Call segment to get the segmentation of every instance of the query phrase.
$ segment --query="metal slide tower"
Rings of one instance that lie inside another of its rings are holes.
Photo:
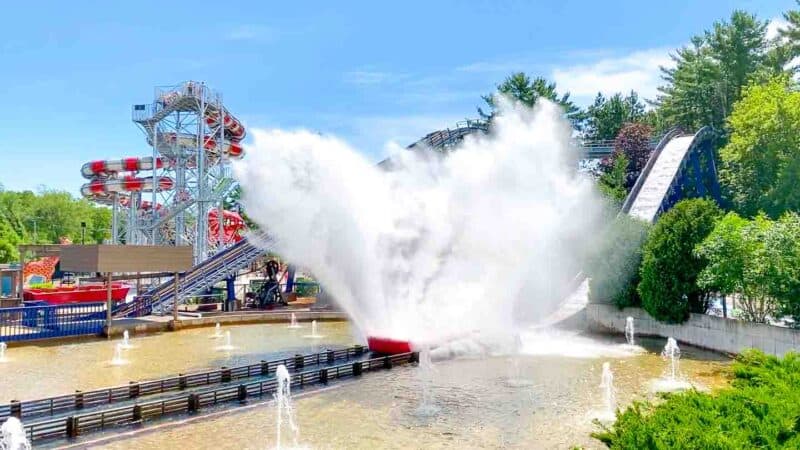
[[[133,105],[132,119],[141,129],[151,150],[148,156],[114,161],[102,160],[89,162],[82,167],[83,175],[91,181],[83,187],[82,193],[91,200],[112,205],[112,242],[133,245],[193,245],[195,263],[200,263],[242,237],[229,231],[244,227],[238,214],[223,209],[223,202],[237,185],[232,176],[230,161],[244,156],[240,142],[245,136],[244,126],[223,105],[221,94],[212,90],[203,82],[188,81],[177,85],[156,87],[153,103]],[[142,172],[149,172],[149,176],[142,176]]]

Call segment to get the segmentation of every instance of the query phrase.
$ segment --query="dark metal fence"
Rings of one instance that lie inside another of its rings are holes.
[[[300,370],[308,366],[332,364],[339,360],[361,357],[367,350],[362,346],[354,346],[345,349],[331,350],[313,354],[291,356],[286,358],[234,367],[223,367],[215,370],[185,374],[153,380],[137,382],[133,381],[126,385],[105,388],[88,391],[76,391],[75,393],[41,399],[22,401],[14,400],[7,404],[0,405],[0,422],[4,421],[10,416],[25,419],[63,414],[73,410],[85,409],[137,399],[145,396],[216,384],[226,383],[247,378],[272,375],[279,365],[284,365],[290,370]]]
[[[0,341],[18,341],[66,336],[97,334],[101,332],[104,326],[105,304],[99,301],[98,303],[85,303],[49,306],[37,305],[9,308],[0,308]]]
[[[48,439],[73,438],[85,433],[123,425],[137,423],[173,414],[187,413],[194,414],[207,407],[235,401],[245,403],[249,398],[266,396],[275,393],[278,387],[278,380],[274,378],[237,384],[228,384],[215,388],[180,394],[166,398],[156,399],[115,408],[64,417],[49,419],[25,426],[29,441],[34,442]],[[294,389],[319,384],[325,385],[332,381],[348,377],[357,377],[366,372],[385,369],[390,369],[394,366],[418,361],[418,353],[407,353],[389,356],[385,356],[311,370],[292,373],[290,383]]]

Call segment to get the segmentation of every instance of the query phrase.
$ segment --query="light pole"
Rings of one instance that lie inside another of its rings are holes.
[[[83,221],[81,223],[81,245],[85,245],[85,237],[86,227],[86,223],[87,222]]]
[[[33,242],[35,245],[38,241],[37,222],[37,218],[30,218],[29,221],[30,219],[33,223],[34,233],[33,238]]]

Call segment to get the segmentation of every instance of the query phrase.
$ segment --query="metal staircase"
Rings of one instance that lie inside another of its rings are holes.
[[[234,276],[257,258],[265,253],[263,247],[272,245],[270,240],[262,235],[253,234],[249,237],[218,253],[179,276],[178,287],[178,303],[183,303],[186,298],[199,293],[213,286],[217,283],[229,277]],[[114,313],[114,317],[136,317],[154,313],[159,314],[170,311],[175,303],[175,279],[171,279],[138,296],[131,302],[123,305]],[[258,246],[253,243],[259,241]]]

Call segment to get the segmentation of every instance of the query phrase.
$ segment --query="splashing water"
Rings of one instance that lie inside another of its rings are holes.
[[[683,378],[680,373],[679,362],[681,353],[676,341],[673,337],[669,337],[665,346],[661,354],[662,358],[667,361],[667,367],[663,377],[653,381],[651,389],[658,392],[670,392],[684,390],[693,387],[691,383]]]
[[[626,317],[625,334],[626,340],[629,345],[635,345],[635,334],[634,321],[633,317]]]
[[[123,333],[123,339],[121,345],[123,349],[129,349],[133,348],[133,346],[130,342],[130,337],[129,332],[126,328]]]
[[[5,362],[7,362],[6,353],[7,348],[7,344],[4,342],[0,342],[0,363]]]
[[[28,441],[24,427],[20,420],[15,417],[9,417],[0,427],[0,449],[5,450],[30,450],[32,447],[29,441]]]
[[[668,379],[673,381],[677,379],[679,368],[680,350],[675,339],[671,337],[669,337],[665,346],[661,354],[664,359],[668,361],[669,364],[668,369]]]
[[[222,338],[224,335],[221,330],[221,326],[219,322],[218,321],[215,325],[215,330],[213,335],[211,335],[211,338],[216,339]]]
[[[234,349],[236,348],[232,344],[231,332],[228,330],[224,332],[225,339],[225,343],[224,345],[220,345],[216,347],[217,351],[229,351]]]
[[[123,346],[121,343],[117,343],[114,348],[114,354],[111,361],[111,365],[115,366],[124,365],[129,362],[123,357]]]
[[[610,367],[610,362],[604,362],[602,366],[601,382],[600,387],[602,391],[603,403],[604,409],[606,413],[612,416],[614,415],[616,407],[616,400],[613,382],[614,377]]]
[[[318,332],[317,325],[317,321],[313,320],[311,324],[311,334],[303,337],[307,338],[318,339],[324,337],[324,336],[319,334]]]
[[[420,403],[413,414],[419,417],[431,417],[436,415],[439,411],[439,407],[436,405],[432,390],[433,379],[435,370],[432,361],[430,348],[424,345],[419,351],[418,376],[420,387]]]
[[[290,320],[290,324],[287,328],[294,329],[302,328],[302,327],[298,322],[295,313],[291,313]]]
[[[278,383],[278,388],[275,394],[275,398],[277,406],[276,425],[276,449],[281,449],[282,433],[284,418],[288,421],[289,429],[292,439],[293,446],[298,447],[299,428],[296,423],[295,416],[291,399],[291,377],[285,365],[279,365],[276,371],[276,376]]]
[[[252,218],[276,240],[273,250],[309,269],[366,336],[432,342],[476,331],[504,334],[512,330],[516,318],[542,318],[562,298],[565,284],[574,277],[603,209],[590,180],[577,172],[578,153],[568,145],[570,129],[556,105],[543,101],[533,110],[501,100],[501,114],[496,117],[491,135],[467,137],[459,149],[440,159],[438,152],[402,151],[393,161],[392,171],[382,170],[339,139],[305,131],[255,130],[247,164],[236,163],[235,171],[244,191],[243,201]]]

